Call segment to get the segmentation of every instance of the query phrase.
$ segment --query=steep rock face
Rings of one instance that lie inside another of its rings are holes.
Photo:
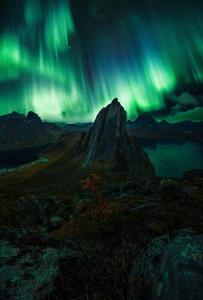
[[[203,290],[202,292],[203,280],[202,274],[203,268],[203,263],[202,259],[203,249],[203,235],[198,235],[188,230],[181,230],[173,234],[154,239],[147,250],[136,258],[129,280],[130,285],[129,300],[134,300],[149,299],[153,300],[157,299],[164,300],[199,300],[203,298]]]
[[[127,134],[126,123],[126,112],[116,98],[106,107],[101,110],[97,116],[93,125],[90,129],[87,134],[82,134],[81,138],[75,150],[76,155],[84,155],[84,166],[91,165],[94,161],[105,162],[111,162],[114,167],[119,167],[123,170],[126,169],[133,172],[136,174],[142,174],[153,173],[153,168],[148,159],[148,158],[139,145],[135,142],[131,141]]]

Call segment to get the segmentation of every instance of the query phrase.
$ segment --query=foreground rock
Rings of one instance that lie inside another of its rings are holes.
[[[61,270],[61,262],[62,262],[67,264],[76,259],[80,255],[76,252],[68,248],[58,249],[51,247],[41,248],[37,246],[27,245],[16,246],[8,241],[0,241],[0,299],[14,300],[25,299],[30,300],[39,299],[43,299],[51,297],[53,291],[53,299],[55,298],[53,290],[55,289],[54,283],[58,276],[60,278]]]
[[[203,299],[203,248],[203,235],[196,235],[189,231],[184,231],[184,230],[171,235],[167,235],[153,240],[147,251],[136,258],[130,278],[130,289],[129,300],[149,299],[153,300],[157,299],[164,300],[197,300]]]
[[[111,104],[101,110],[97,116],[93,126],[90,129],[87,134],[83,134],[74,152],[75,155],[82,155],[84,160],[84,166],[90,165],[94,162],[110,163],[114,167],[133,172],[135,174],[153,174],[153,168],[146,155],[138,144],[130,139],[127,133],[126,124],[126,112],[117,99],[114,99]]]
[[[25,253],[20,249],[10,244],[6,240],[5,242],[1,241],[0,246],[1,254],[0,259],[1,263],[0,272],[0,293],[3,298],[1,299],[41,299],[51,292],[53,287],[53,281],[58,272],[58,255],[56,250],[49,248],[41,250],[30,247],[30,249],[27,249]],[[12,262],[15,261],[15,264]]]

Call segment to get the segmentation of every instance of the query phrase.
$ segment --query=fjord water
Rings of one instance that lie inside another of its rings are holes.
[[[203,169],[203,144],[199,143],[191,142],[181,142],[161,141],[157,142],[149,140],[139,140],[139,142],[142,146],[144,150],[147,154],[153,165],[155,169],[156,175],[164,177],[178,177],[182,176],[184,171],[188,171],[194,169]],[[1,153],[0,158],[0,169],[7,168],[15,167],[23,164],[28,163],[37,159],[39,154],[46,147],[36,147],[29,149],[20,150]]]
[[[194,169],[203,169],[203,144],[199,143],[191,142],[182,142],[182,143],[162,141],[157,143],[148,141],[148,143],[141,141],[144,151],[148,154],[149,158],[154,166],[156,175],[166,177],[178,177],[182,176],[184,171],[188,171]]]
[[[44,146],[40,146],[29,148],[14,150],[1,152],[0,155],[0,169],[9,168],[13,168],[32,162],[38,159],[40,153],[48,147],[48,145]]]

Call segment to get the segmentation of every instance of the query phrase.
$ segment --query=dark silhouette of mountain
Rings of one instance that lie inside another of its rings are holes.
[[[14,111],[12,113],[0,116],[0,122],[5,121],[12,121],[10,120],[17,121],[17,120],[20,121],[25,120],[26,116],[25,118],[25,115],[18,113]]]
[[[93,124],[91,123],[77,123],[75,124],[67,124],[62,127],[65,131],[70,132],[87,132],[89,129]]]
[[[36,147],[48,144],[53,143],[57,140],[62,133],[62,130],[57,127],[58,133],[56,129],[56,125],[51,125],[42,122],[40,117],[34,112],[30,112],[26,115],[20,114],[16,112],[11,112],[13,113],[5,115],[0,117],[0,151],[5,151],[21,149],[25,148]]]
[[[88,133],[83,133],[74,151],[75,155],[82,155],[84,160],[83,166],[88,166],[95,162],[109,163],[118,168],[131,171],[135,174],[142,174],[153,173],[153,168],[146,155],[136,141],[133,142],[129,137],[127,133],[126,122],[126,112],[116,98],[107,106],[100,111],[97,116],[93,125],[89,130]]]
[[[176,129],[179,130],[187,132],[197,132],[195,133],[202,132],[203,130],[203,122],[193,122],[189,120],[188,121],[184,121],[176,123],[174,123],[170,124],[171,127]]]
[[[159,127],[159,123],[158,122],[154,120],[152,116],[148,114],[142,114],[138,116],[138,118],[134,121],[128,121],[128,127],[131,128],[137,128],[141,127],[148,128],[157,128]]]
[[[40,125],[42,123],[41,118],[35,113],[31,111],[29,112],[28,113],[26,118],[26,122],[33,122],[37,123],[37,121]]]
[[[142,114],[134,121],[128,121],[127,124],[128,130],[130,134],[134,135],[138,138],[147,139],[153,139],[158,140],[162,139],[177,140],[190,140],[203,141],[203,122],[196,123],[191,121],[187,121],[176,123],[170,123],[164,120],[157,122],[153,117],[148,114]]]

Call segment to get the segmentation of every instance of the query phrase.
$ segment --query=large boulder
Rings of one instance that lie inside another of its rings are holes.
[[[67,247],[65,247],[58,249],[48,246],[44,248],[33,244],[26,244],[26,241],[17,245],[12,242],[5,240],[0,240],[0,299],[15,300],[21,300],[25,299],[30,300],[53,299],[59,299],[55,294],[56,282],[59,282],[59,294],[62,293],[63,287],[61,283],[61,278],[65,275],[61,273],[64,267],[64,263],[67,268],[67,273],[70,269],[68,264],[73,265],[80,256],[80,253]]]
[[[48,248],[41,250],[38,248],[31,247],[28,249],[21,249],[7,241],[0,241],[0,291],[1,299],[6,299],[10,300],[19,299],[44,299],[46,295],[50,294],[53,288],[53,283],[55,278],[58,273],[59,269],[58,262],[58,252],[52,248]]]
[[[130,139],[127,133],[126,124],[126,112],[116,98],[107,106],[100,111],[97,116],[93,125],[89,130],[88,133],[83,133],[79,142],[74,150],[74,155],[79,155],[83,156],[83,165],[88,166],[96,162],[106,163],[112,165],[117,168],[130,171],[137,175],[153,173],[153,168],[147,156],[137,142]]]
[[[173,234],[154,239],[147,250],[136,258],[130,275],[129,300],[139,300],[143,299],[158,300],[198,300],[203,299],[203,235],[198,235],[188,230],[183,230]]]

